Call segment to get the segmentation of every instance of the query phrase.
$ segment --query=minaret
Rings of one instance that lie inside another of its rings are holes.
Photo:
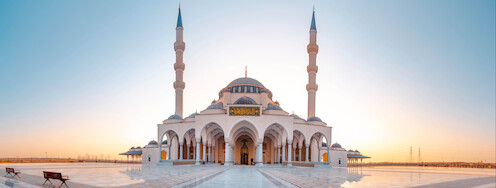
[[[183,55],[185,48],[185,44],[183,40],[183,28],[182,23],[180,6],[179,5],[179,10],[177,23],[176,30],[176,41],[174,44],[174,49],[176,53],[176,61],[174,65],[174,67],[176,74],[176,80],[173,85],[175,90],[176,95],[175,106],[175,115],[179,115],[179,116],[183,117],[183,91],[185,87],[185,83],[183,80],[183,73],[185,68],[185,64],[183,62]]]
[[[309,55],[309,64],[307,67],[308,77],[309,75],[308,83],[306,86],[306,88],[308,92],[308,118],[315,116],[315,111],[316,93],[318,89],[318,85],[316,83],[316,75],[318,71],[318,67],[316,64],[316,56],[318,52],[318,45],[316,44],[316,40],[317,32],[315,22],[315,12],[313,9],[313,12],[310,30],[310,42],[307,47],[307,51]]]

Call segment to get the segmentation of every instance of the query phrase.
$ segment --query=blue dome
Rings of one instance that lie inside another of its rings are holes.
[[[240,85],[253,85],[257,86],[264,87],[262,83],[259,82],[259,81],[252,78],[245,77],[241,77],[241,78],[236,79],[232,81],[232,82],[228,84],[228,88],[229,86]]]
[[[233,80],[232,82],[231,82],[224,88],[219,92],[219,98],[223,97],[224,92],[237,93],[263,93],[263,92],[267,93],[269,98],[272,98],[272,92],[266,88],[265,88],[263,84],[259,82],[259,81],[252,78],[244,77]]]
[[[255,105],[257,104],[252,98],[248,97],[242,97],[238,99],[233,103],[236,104],[246,104]]]
[[[167,140],[165,140],[161,143],[163,144],[167,144]]]
[[[342,148],[340,144],[336,143],[335,143],[330,146],[333,148]]]
[[[302,118],[295,114],[291,114],[293,115],[289,115],[295,118],[293,119],[302,119]]]
[[[197,115],[199,115],[199,113],[196,113],[196,112],[192,114],[187,117],[188,118],[193,118]]]
[[[319,118],[314,116],[315,117],[311,117],[307,120],[310,121],[316,121],[321,122],[323,121]]]
[[[209,109],[223,109],[222,106],[221,106],[218,104],[211,104],[211,105],[206,108]]]
[[[269,103],[268,107],[264,110],[282,110],[282,108],[280,106],[272,104],[273,103]]]
[[[148,145],[157,145],[159,144],[155,141],[153,140],[149,142]]]
[[[137,149],[143,149],[139,146],[137,147],[135,148]]]
[[[168,120],[169,119],[175,119],[182,120],[181,116],[177,115],[174,114],[174,115],[169,116]]]
[[[327,143],[322,143],[322,147],[327,147]]]
[[[135,147],[131,147],[130,149],[135,149]]]

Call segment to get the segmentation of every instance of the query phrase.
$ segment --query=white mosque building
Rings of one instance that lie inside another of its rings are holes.
[[[310,39],[307,49],[309,56],[309,63],[307,67],[308,81],[306,88],[308,92],[308,117],[305,119],[293,114],[290,114],[282,109],[277,101],[273,101],[273,93],[256,79],[245,76],[232,81],[219,91],[219,99],[214,101],[206,109],[183,118],[183,92],[185,85],[183,78],[185,67],[183,60],[185,45],[183,38],[183,30],[180,7],[179,9],[174,47],[176,54],[176,60],[174,67],[176,74],[176,80],[173,84],[175,91],[175,113],[161,123],[157,125],[158,130],[157,135],[159,142],[151,141],[141,149],[133,148],[121,155],[141,156],[142,163],[182,165],[180,164],[191,164],[217,163],[225,165],[242,164],[250,165],[279,164],[290,166],[309,166],[320,165],[347,166],[348,162],[356,164],[360,159],[369,157],[361,155],[359,151],[346,150],[336,143],[329,147],[328,143],[332,138],[332,128],[319,118],[315,116],[316,93],[318,89],[316,82],[317,69],[316,58],[319,48],[317,44],[317,31],[315,21],[315,11],[313,12],[310,29]]]

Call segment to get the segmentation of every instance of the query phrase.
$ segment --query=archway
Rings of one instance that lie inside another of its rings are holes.
[[[278,163],[282,161],[286,161],[288,156],[286,150],[287,152],[286,144],[287,132],[284,127],[279,124],[275,123],[267,127],[264,133],[263,156],[263,162],[266,163],[273,164]],[[280,149],[283,148],[282,150]]]
[[[231,139],[229,149],[233,152],[228,154],[226,158],[231,158],[225,161],[233,161],[234,164],[251,164],[257,161],[257,156],[255,150],[257,150],[257,146],[260,145],[258,136],[258,132],[255,126],[251,123],[247,121],[240,121],[232,128],[230,134],[229,134]]]
[[[171,160],[178,159],[179,155],[179,151],[178,134],[173,130],[168,130],[164,132],[164,134],[160,137],[159,141],[160,147],[161,148],[160,155],[164,154],[161,152],[164,151],[169,155],[165,157],[167,160]],[[160,156],[160,159],[163,159],[163,156]]]
[[[225,159],[219,160],[219,159],[225,156],[225,150],[224,148],[225,142],[223,139],[224,135],[224,131],[220,125],[214,122],[210,122],[203,127],[201,131],[201,143],[202,147],[201,148],[200,159],[208,163],[212,163],[221,162]]]

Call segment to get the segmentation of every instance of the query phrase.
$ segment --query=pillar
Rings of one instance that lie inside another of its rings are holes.
[[[329,146],[328,144],[327,151],[327,161],[329,165],[331,165],[330,158],[331,155],[330,154]]]
[[[256,149],[256,157],[257,155],[256,160],[257,164],[255,165],[259,166],[263,166],[263,143],[261,143],[263,142],[259,143],[257,148]]]
[[[274,147],[274,157],[273,155],[274,159],[273,165],[274,164],[278,163],[277,162],[277,149],[278,148]]]
[[[180,150],[179,153],[180,151],[179,156],[179,160],[183,160],[183,142],[179,142],[180,148],[179,146]]]
[[[229,144],[229,140],[225,139],[225,161],[224,165],[231,165],[233,162],[230,155],[231,155],[231,150]]]
[[[292,149],[292,140],[288,140],[288,166],[292,166],[291,161],[292,157],[291,159]]]
[[[277,155],[277,163],[281,163],[281,147],[277,147],[279,148],[276,150],[278,150]]]
[[[186,157],[189,161],[190,157],[190,144],[187,144],[187,157]]]
[[[204,142],[203,147],[203,153],[202,151],[203,155],[203,162],[206,162],[206,145]]]
[[[285,146],[286,148],[285,144],[283,144],[282,149],[282,162],[285,162],[286,161],[285,156],[286,156],[285,153]]]
[[[306,143],[305,147],[306,145],[305,156],[305,162],[309,162],[309,145],[310,147],[309,143],[308,146]]]
[[[195,165],[200,165],[200,144],[201,138],[196,138],[196,149],[195,147],[196,153],[196,160]]]
[[[301,163],[302,159],[302,152],[301,151],[302,147],[300,146],[298,147],[299,153],[299,160]]]
[[[321,150],[319,146],[317,146],[318,152],[318,158],[317,162],[321,162]]]
[[[208,149],[208,162],[210,163],[212,159],[212,155],[211,148],[213,147],[209,146]]]
[[[212,146],[212,162],[215,163],[216,163],[215,158],[216,158],[215,155],[215,146]]]

